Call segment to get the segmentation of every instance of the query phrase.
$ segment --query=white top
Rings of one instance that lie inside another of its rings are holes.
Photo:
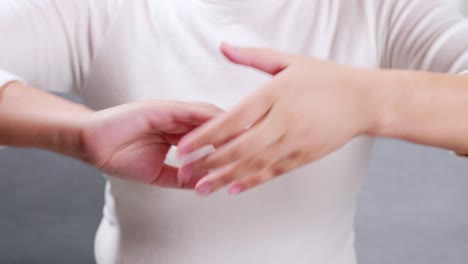
[[[468,69],[468,22],[440,0],[145,0],[1,0],[0,5],[0,68],[22,77],[31,84],[53,91],[72,92],[81,95],[89,106],[100,109],[132,101],[151,98],[208,101],[228,109],[269,79],[265,74],[229,63],[217,49],[221,41],[226,40],[234,44],[272,48],[288,52],[305,54],[359,67],[407,68],[432,71],[458,73]],[[300,264],[304,263],[355,264],[353,225],[356,197],[365,179],[372,143],[371,139],[363,137],[354,140],[345,147],[322,160],[298,170],[238,197],[229,197],[224,191],[208,198],[199,198],[191,192],[164,189],[110,178],[107,186],[104,216],[96,240],[97,263],[149,263],[174,264],[239,263]]]

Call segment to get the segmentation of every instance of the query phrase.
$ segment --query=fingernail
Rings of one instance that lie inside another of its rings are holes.
[[[184,136],[179,142],[177,146],[178,151],[177,151],[179,156],[182,156],[187,154],[191,152],[190,151],[188,144],[193,136],[189,135]]]
[[[236,184],[231,187],[230,188],[228,191],[229,194],[232,195],[236,195],[240,194],[243,190],[243,188],[240,184]]]
[[[183,145],[179,142],[178,146],[177,147],[177,156],[179,159],[183,159],[185,155],[189,154],[190,152],[188,148],[184,145]]]
[[[196,188],[196,192],[200,195],[205,196],[209,195],[213,190],[213,188],[212,184],[208,182],[209,183],[205,183],[200,186]]]

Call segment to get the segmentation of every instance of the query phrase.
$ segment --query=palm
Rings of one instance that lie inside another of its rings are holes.
[[[92,154],[91,163],[104,172],[110,175],[145,183],[153,184],[166,187],[179,187],[177,179],[177,169],[168,165],[164,162],[171,146],[176,145],[179,139],[198,125],[215,115],[219,110],[215,108],[197,104],[186,104],[162,103],[158,101],[152,104],[139,105],[124,105],[95,113],[87,131],[86,144]]]
[[[171,145],[159,136],[155,134],[136,139],[134,139],[132,143],[124,143],[124,147],[119,147],[119,142],[112,142],[114,146],[106,162],[101,166],[101,170],[111,175],[114,175],[146,183],[153,183],[160,179],[160,175],[165,164],[164,163],[165,159]]]

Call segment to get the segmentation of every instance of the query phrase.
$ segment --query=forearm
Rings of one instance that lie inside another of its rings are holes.
[[[56,152],[76,158],[83,159],[81,128],[82,120],[92,112],[85,107],[66,100],[59,97],[28,86],[18,82],[14,82],[0,88],[0,145],[44,149]]]
[[[420,144],[438,147],[452,150],[458,153],[468,153],[468,76],[402,71],[381,71],[370,74],[374,76],[370,80],[375,100],[375,106],[377,114],[376,124],[368,133],[374,136],[397,138]]]

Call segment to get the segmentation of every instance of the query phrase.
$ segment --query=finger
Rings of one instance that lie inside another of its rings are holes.
[[[237,195],[246,191],[256,186],[260,185],[269,181],[273,179],[274,177],[270,170],[263,170],[265,171],[261,171],[254,175],[250,177],[246,177],[246,178],[235,183],[230,186],[228,190],[228,193],[232,195]]]
[[[263,120],[240,136],[222,146],[215,152],[202,161],[195,162],[200,164],[199,166],[207,170],[217,168],[241,159],[249,159],[263,152],[274,144],[281,144],[281,139],[285,132],[285,128],[280,126],[274,115],[268,115]]]
[[[166,142],[174,146],[176,146],[179,142],[184,135],[185,137],[185,133],[178,134],[174,134],[170,133],[172,134],[166,134],[162,135],[162,136]],[[191,131],[189,128],[188,131]]]
[[[245,159],[227,165],[211,172],[205,177],[204,177],[196,184],[195,190],[201,195],[208,195],[220,189],[233,182],[236,182],[242,179],[258,173],[258,172],[266,170],[274,161],[270,160],[265,156],[260,156],[253,160]]]
[[[245,175],[245,171],[241,170],[246,166],[238,166],[240,162],[236,162],[228,165],[224,167],[211,172],[200,180],[195,187],[195,191],[200,195],[205,196],[209,195],[213,193],[232,182],[238,180]]]
[[[230,195],[236,195],[242,193],[259,186],[264,184],[297,168],[305,164],[304,159],[300,158],[298,153],[293,153],[287,158],[279,161],[266,170],[262,171],[255,175],[251,177],[247,177],[231,185],[228,191]]]
[[[212,153],[217,151],[212,145],[208,145],[201,148],[196,151],[191,153],[188,155],[180,156],[179,158],[183,163],[179,171],[178,176],[179,182],[184,183],[189,182],[193,178],[199,177],[206,174],[207,170],[204,165],[205,159]],[[233,140],[230,137],[227,141]],[[241,135],[235,135],[234,138],[239,136]],[[225,142],[221,143],[224,144]]]
[[[273,145],[266,149],[262,155],[257,155],[253,158],[244,159],[217,169],[201,180],[195,189],[203,195],[207,195],[233,182],[246,182],[242,179],[252,179],[252,182],[244,188],[252,188],[256,183],[260,184],[272,179],[277,173],[276,164],[284,159],[299,159],[303,158],[295,153],[297,153],[296,149],[299,149],[298,144],[294,144],[291,138],[283,137],[278,143]],[[270,178],[266,178],[267,174],[271,176]],[[210,187],[210,192],[206,190]]]
[[[275,119],[275,115],[271,115],[270,113],[275,113],[273,109],[265,116],[250,129],[246,131],[242,134],[225,143],[215,151],[202,159],[197,160],[183,168],[182,179],[188,179],[192,176],[198,176],[197,172],[204,172],[222,167],[228,164],[242,159],[249,160],[254,160],[259,156],[269,153],[271,153],[264,150],[269,149],[274,145],[282,145],[286,133],[284,123]],[[280,155],[284,155],[282,151]]]
[[[210,172],[204,171],[203,173],[201,172],[191,178],[186,182],[180,183],[185,188],[194,190],[196,186],[202,178],[206,177],[209,173]],[[180,174],[180,169],[179,172]]]
[[[185,155],[205,145],[212,145],[216,147],[220,146],[221,144],[234,136],[242,133],[253,124],[265,116],[275,101],[275,94],[273,88],[276,84],[272,83],[259,90],[229,112],[222,114],[190,133],[182,139],[179,145],[179,155]]]
[[[209,109],[215,112],[223,112],[225,111],[221,108],[213,104],[205,102],[199,101],[193,101],[189,103],[200,108],[204,108]],[[186,102],[181,102],[184,103]]]
[[[159,172],[155,177],[153,181],[149,183],[149,184],[167,188],[177,188],[179,189],[185,187],[181,185],[180,185],[178,181],[177,180],[177,174],[178,168],[165,164],[164,164]]]
[[[184,184],[189,182],[193,180],[194,178],[198,178],[201,176],[206,174],[208,172],[200,165],[206,158],[206,156],[201,158],[196,162],[188,162],[190,163],[181,162],[183,163],[181,167],[179,169],[178,175],[177,175],[179,182]]]
[[[223,112],[222,110],[214,106],[205,106],[198,103],[169,102],[159,103],[158,104],[149,102],[144,110],[149,122],[149,125],[156,131],[166,132],[174,128],[178,124],[183,123],[193,125],[199,125],[213,118]]]
[[[204,174],[200,174],[199,176],[195,177],[188,182],[186,183],[181,183],[176,179],[178,178],[173,177],[174,173],[174,169],[178,170],[175,168],[171,167],[167,170],[169,171],[162,170],[162,173],[164,173],[164,175],[160,175],[161,179],[153,182],[152,185],[154,185],[165,188],[184,189],[190,190],[194,190],[196,185],[200,180],[202,178],[208,174],[207,172]]]
[[[238,64],[255,68],[259,70],[270,74],[275,75],[284,70],[290,64],[291,60],[291,56],[269,49],[259,48],[243,48],[232,46],[226,43],[221,43],[221,50],[226,57],[232,62]]]
[[[190,153],[190,155],[182,157],[181,158],[186,161],[179,170],[178,178],[181,182],[185,182],[189,181],[193,177],[198,177],[201,173],[205,173],[207,170],[205,162],[209,156],[213,153],[213,155],[217,153],[216,149],[213,148],[214,151],[205,152],[203,153],[207,155],[202,155],[201,158],[196,155],[196,152],[202,151],[203,147],[195,152]],[[233,140],[244,133],[242,133],[235,135],[231,138],[227,139],[226,141],[221,144],[223,145],[230,141]],[[256,127],[260,121],[253,126]],[[265,119],[263,118],[260,120],[262,121]],[[212,146],[205,146],[210,148]],[[197,157],[190,157],[195,155]],[[188,158],[190,161],[186,162]],[[246,129],[245,132],[249,132]]]
[[[158,131],[161,132],[156,134],[162,134],[163,136],[167,135],[171,135],[178,136],[184,135],[191,131],[192,131],[199,126],[188,123],[174,122],[171,127],[168,126],[164,133],[160,133],[163,131]]]
[[[189,123],[194,125],[198,125],[203,123],[224,112],[222,109],[214,105],[207,103],[202,103],[198,102],[192,103],[187,103],[181,102],[178,106],[174,106],[174,109],[171,116],[174,121],[178,122]]]

